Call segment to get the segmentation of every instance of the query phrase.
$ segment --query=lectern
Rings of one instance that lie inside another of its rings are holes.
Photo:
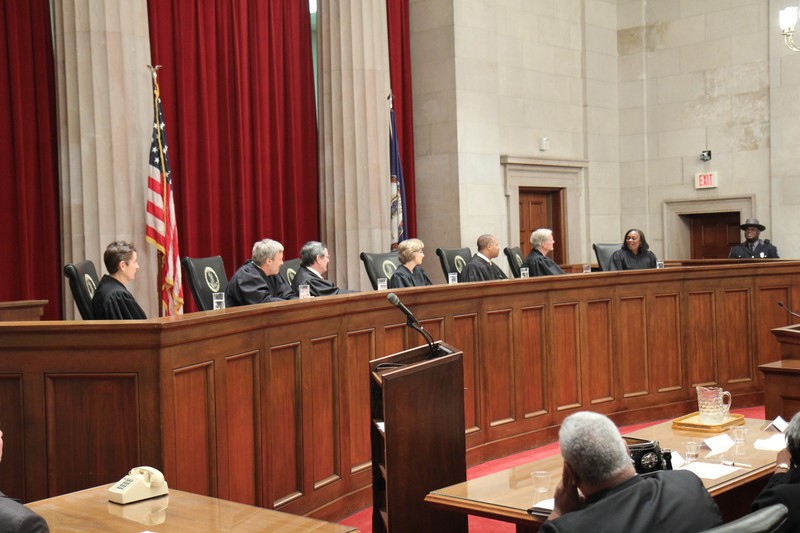
[[[466,450],[464,420],[463,358],[461,352],[440,341],[432,346],[425,345],[370,361],[371,438],[373,483],[373,532],[467,532],[467,516],[431,508],[423,500],[429,492],[440,487],[466,481]]]

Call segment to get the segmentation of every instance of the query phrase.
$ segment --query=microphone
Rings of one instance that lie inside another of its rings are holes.
[[[387,300],[396,307],[407,316],[408,320],[416,324],[419,324],[419,322],[413,314],[400,300],[394,293],[389,293],[387,296]]]
[[[387,301],[396,307],[407,316],[407,326],[413,329],[422,335],[429,347],[430,353],[429,357],[431,358],[435,357],[438,351],[438,348],[435,344],[429,332],[427,332],[413,314],[400,300],[394,293],[389,293],[387,296]]]
[[[780,302],[777,302],[777,305],[785,310],[791,315],[795,317],[800,318],[800,314],[797,313],[791,310],[787,307],[785,305],[782,301],[778,301]]]

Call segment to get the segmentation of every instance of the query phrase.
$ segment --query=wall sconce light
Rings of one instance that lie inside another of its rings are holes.
[[[700,156],[700,160],[705,161],[709,161],[712,159],[711,150],[702,150]]]
[[[796,6],[783,8],[779,13],[779,23],[784,39],[786,45],[791,51],[800,52],[800,48],[795,43],[793,36],[798,19],[798,12],[800,11],[800,7]]]

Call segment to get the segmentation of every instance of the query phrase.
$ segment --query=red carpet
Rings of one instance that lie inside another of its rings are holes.
[[[544,446],[481,464],[468,469],[466,478],[471,479],[479,477],[501,470],[524,464],[553,455],[558,454],[558,443],[552,443]],[[469,516],[469,533],[515,533],[515,528],[513,524],[477,517]],[[357,528],[363,533],[372,533],[371,519],[372,508],[370,507],[348,517],[340,522],[341,524]],[[765,412],[763,406],[738,409],[732,411],[742,414],[749,418],[764,419]],[[656,420],[656,421],[620,427],[621,433],[629,433],[664,421],[666,420]]]

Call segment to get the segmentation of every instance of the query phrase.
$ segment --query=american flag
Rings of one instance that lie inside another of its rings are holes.
[[[391,229],[391,234],[392,250],[396,249],[399,243],[406,239],[405,218],[404,208],[405,202],[405,189],[398,140],[396,133],[396,122],[394,108],[390,109],[390,160],[391,182],[391,203],[390,207],[391,219],[390,225]]]
[[[159,88],[156,77],[156,69],[153,70],[154,119],[152,141],[149,157],[149,173],[147,181],[146,226],[146,240],[158,249],[161,262],[161,298],[162,316],[166,316],[182,314],[184,301],[179,256],[179,247],[174,204],[172,183],[168,159],[168,149]]]

